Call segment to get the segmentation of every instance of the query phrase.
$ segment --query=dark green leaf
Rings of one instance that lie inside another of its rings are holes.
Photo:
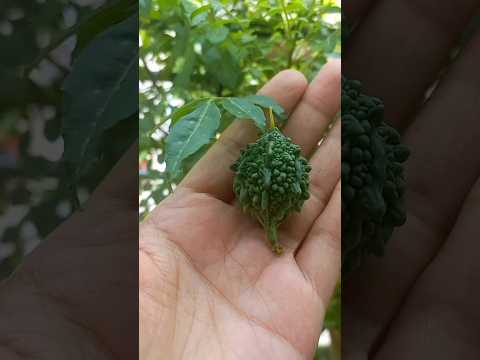
[[[235,97],[233,98],[227,98],[222,102],[224,109],[233,115],[241,119],[252,119],[255,123],[261,130],[265,130],[266,124],[266,120],[265,116],[263,112],[259,107],[244,99]]]
[[[138,96],[137,92],[138,82],[138,16],[133,16],[118,24],[99,36],[84,49],[74,63],[73,69],[65,82],[63,130],[62,128],[65,145],[64,158],[75,170],[74,178],[78,179],[84,169],[96,158],[97,144],[103,132],[111,127],[121,120],[138,111]]]
[[[183,162],[185,159],[198,151],[206,144],[208,144],[215,135],[220,123],[220,119],[221,115],[219,109],[213,101],[207,101],[192,112],[183,117],[174,125],[166,139],[166,157],[167,169],[172,180],[175,180],[182,176]]]
[[[137,1],[133,0],[119,0],[95,13],[91,18],[82,25],[77,33],[77,41],[74,53],[74,58],[95,36],[104,31],[110,26],[115,24],[134,14],[137,10]]]

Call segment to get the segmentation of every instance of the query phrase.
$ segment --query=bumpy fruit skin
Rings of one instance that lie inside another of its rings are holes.
[[[300,211],[305,200],[309,198],[309,173],[311,168],[306,159],[300,155],[300,147],[292,143],[290,138],[283,135],[277,127],[268,130],[254,144],[248,144],[231,168],[235,173],[233,188],[234,192],[244,211],[257,218],[264,228],[273,251],[280,255],[283,250],[277,239],[277,228],[292,211]]]
[[[409,156],[409,149],[400,143],[400,134],[384,122],[384,107],[381,100],[362,94],[360,82],[342,78],[342,162],[341,166],[342,186],[342,272],[344,276],[360,265],[366,254],[383,255],[385,246],[395,227],[402,225],[406,220],[406,213],[404,203],[404,196],[406,184],[403,171],[403,164]]]

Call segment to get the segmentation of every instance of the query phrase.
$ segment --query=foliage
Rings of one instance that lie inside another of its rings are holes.
[[[231,167],[236,173],[234,181],[234,192],[244,211],[254,216],[263,226],[273,251],[279,255],[283,252],[277,238],[277,228],[292,211],[300,211],[305,200],[309,198],[309,173],[311,168],[306,159],[300,155],[300,147],[292,143],[290,138],[284,136],[276,126],[266,131],[254,144],[248,144],[245,150],[242,150],[240,157]]]
[[[138,60],[138,47],[136,34],[138,26],[138,18],[135,14],[108,28],[99,34],[88,44],[80,43],[83,47],[75,59],[73,69],[66,79],[64,85],[64,111],[62,133],[65,144],[63,159],[70,168],[74,169],[72,175],[74,182],[78,182],[89,166],[93,165],[101,154],[98,150],[99,143],[105,131],[113,127],[120,121],[128,118],[137,112],[138,104],[135,90],[138,82],[137,68]]]
[[[379,99],[363,94],[360,82],[342,78],[342,185],[342,270],[345,275],[358,266],[366,254],[383,255],[384,247],[395,227],[402,225],[406,219],[406,212],[404,202],[405,182],[402,163],[406,161],[409,155],[409,149],[400,143],[400,134],[384,122],[383,113],[383,103]]]
[[[171,117],[176,119],[172,122],[171,130],[165,140],[165,153],[166,169],[170,179],[175,181],[181,178],[185,173],[184,166],[192,163],[188,160],[189,156],[194,155],[212,142],[220,127],[222,113],[221,115],[219,107],[223,108],[229,115],[243,119],[251,119],[261,131],[266,129],[266,121],[264,113],[258,105],[267,106],[275,111],[279,116],[284,118],[285,114],[283,108],[272,99],[265,96],[255,95],[257,96],[237,97],[214,97],[198,100],[188,104],[179,109]]]
[[[341,37],[339,1],[331,0],[257,0],[232,1],[220,0],[204,1],[182,0],[140,0],[140,7],[140,182],[140,219],[144,218],[161,200],[174,190],[175,186],[216,140],[219,134],[237,117],[256,118],[260,127],[263,121],[262,116],[250,106],[257,105],[265,109],[272,107],[279,122],[286,120],[280,109],[267,98],[254,96],[260,86],[277,73],[286,68],[296,68],[311,80],[329,57],[339,57]],[[201,106],[209,117],[201,118]],[[205,127],[194,127],[200,121],[205,122]],[[328,323],[333,327],[335,322],[335,314]],[[224,113],[219,120],[215,108]],[[189,133],[193,137],[188,141],[185,135]],[[341,323],[337,315],[336,326]],[[166,140],[169,133],[172,137]]]
[[[165,171],[165,136],[180,118],[192,111],[201,99],[213,97],[240,97],[255,93],[259,86],[281,70],[292,67],[302,71],[310,80],[329,57],[340,55],[340,33],[339,8],[331,0],[301,1],[214,1],[206,2],[145,0],[140,3],[140,107],[141,196],[140,207],[142,217],[172,190],[194,163],[201,153],[207,150],[214,140],[200,147],[186,159],[183,167],[174,177],[173,184]],[[221,118],[218,132],[222,131],[234,118],[228,115]],[[186,103],[191,103],[189,108],[177,108]]]

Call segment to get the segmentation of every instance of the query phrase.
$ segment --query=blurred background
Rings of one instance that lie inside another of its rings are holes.
[[[140,179],[139,206],[140,219],[144,218],[158,203],[175,189],[165,170],[164,153],[164,138],[169,133],[170,116],[175,109],[193,100],[209,96],[252,95],[270,78],[283,69],[294,68],[302,72],[310,81],[329,58],[340,57],[341,46],[340,13],[340,0],[328,0],[292,1],[282,0],[230,1],[156,0],[140,0],[140,57],[139,61],[140,147],[139,175]],[[340,359],[340,285],[330,306],[316,359]],[[183,171],[184,176],[203,153],[208,150],[209,144],[186,161]],[[221,130],[226,128],[233,119],[224,115],[221,125]]]
[[[79,52],[79,36],[85,45],[106,28],[120,19],[111,16],[121,5],[124,9],[133,0],[0,0],[0,251],[0,280],[10,275],[26,255],[62,222],[68,218],[79,201],[83,203],[137,134],[136,113],[134,122],[120,122],[105,133],[99,143],[99,157],[73,188],[66,166],[62,159],[64,148],[62,133],[62,118],[64,114],[64,81],[72,70],[72,64]],[[112,135],[116,136],[114,144]]]

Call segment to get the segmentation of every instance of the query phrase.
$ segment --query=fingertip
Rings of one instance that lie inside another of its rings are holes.
[[[308,85],[308,81],[305,75],[301,72],[297,70],[293,69],[287,69],[279,72],[274,78],[279,78],[288,85],[291,89],[295,89],[298,91],[304,91]]]
[[[333,58],[334,59],[329,59],[327,63],[325,64],[325,68],[332,69],[333,72],[338,75],[339,74],[341,74],[341,59]]]
[[[273,77],[259,90],[259,94],[274,98],[285,110],[288,113],[292,112],[308,87],[308,81],[302,73],[296,70],[288,69],[280,72]]]
[[[315,77],[313,82],[321,81],[319,80],[326,81],[330,81],[340,84],[341,76],[341,59],[330,59],[321,69]]]

